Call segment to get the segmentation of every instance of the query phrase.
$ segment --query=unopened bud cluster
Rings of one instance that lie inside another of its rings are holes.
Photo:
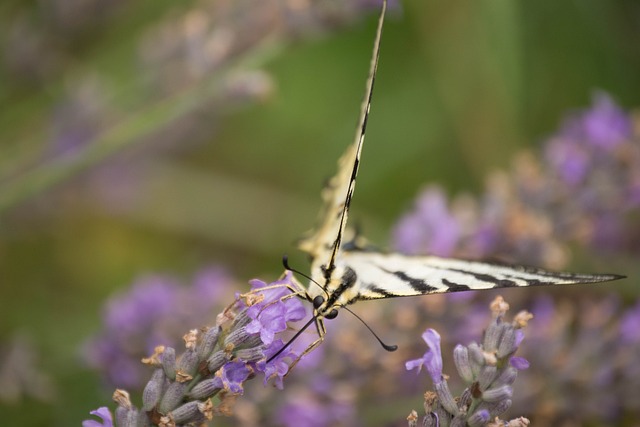
[[[155,368],[144,389],[142,407],[138,409],[132,405],[127,392],[118,389],[113,396],[118,406],[115,413],[115,425],[119,427],[135,427],[154,426],[169,427],[191,425],[198,425],[212,419],[214,415],[231,415],[233,404],[237,396],[243,393],[243,383],[260,372],[265,374],[265,383],[271,378],[275,378],[277,387],[282,388],[282,378],[288,371],[289,364],[299,356],[289,348],[271,359],[285,344],[274,336],[288,328],[288,323],[303,319],[306,310],[298,299],[285,297],[291,293],[291,277],[289,273],[283,280],[268,285],[260,281],[252,281],[253,289],[250,293],[238,296],[235,302],[218,315],[216,325],[202,330],[192,330],[184,336],[185,348],[179,356],[174,348],[158,346],[153,354],[142,362]]]
[[[473,427],[497,425],[516,427],[528,425],[528,420],[520,418],[507,422],[503,422],[497,418],[511,406],[513,390],[512,386],[519,370],[528,368],[529,364],[524,358],[514,356],[524,336],[522,329],[533,316],[526,312],[519,313],[512,322],[505,322],[504,316],[509,307],[502,297],[498,297],[491,303],[492,321],[485,331],[480,344],[473,342],[466,346],[458,344],[454,350],[454,361],[459,375],[467,386],[457,399],[452,395],[445,376],[442,372],[442,358],[440,350],[440,337],[435,330],[429,329],[422,335],[430,350],[420,359],[407,362],[407,369],[425,366],[434,384],[435,392],[426,392],[424,404],[426,415],[420,424],[425,427],[469,426]],[[418,416],[413,412],[408,418],[409,426],[418,426]]]

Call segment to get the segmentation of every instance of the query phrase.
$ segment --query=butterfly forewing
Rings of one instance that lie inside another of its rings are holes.
[[[429,256],[407,256],[399,254],[386,254],[371,252],[344,252],[339,260],[356,273],[357,281],[352,292],[358,295],[358,299],[374,299],[391,297],[421,295],[427,294],[511,287],[591,283],[608,281],[618,279],[623,276],[606,274],[596,275],[559,272],[554,272],[536,268],[470,261]]]
[[[322,263],[327,271],[332,271],[343,241],[351,199],[354,191],[366,129],[377,68],[382,30],[386,8],[386,1],[384,1],[378,23],[369,73],[366,85],[365,98],[362,104],[354,141],[338,161],[338,173],[333,176],[322,192],[322,197],[324,204],[318,228],[307,237],[299,241],[299,248],[311,255],[315,262]]]

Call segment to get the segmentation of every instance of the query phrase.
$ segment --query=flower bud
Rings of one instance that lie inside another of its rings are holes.
[[[230,329],[235,330],[243,328],[245,326],[250,323],[253,319],[250,318],[247,314],[248,308],[244,308],[241,312],[237,314],[234,320]]]
[[[142,410],[146,411],[150,411],[156,406],[159,401],[162,394],[162,386],[163,386],[165,377],[163,369],[156,369],[153,374],[151,378],[147,384],[144,389],[142,398],[143,402]]]
[[[253,347],[251,348],[241,349],[236,352],[236,357],[240,359],[245,362],[253,362],[264,358],[264,349],[261,347]]]
[[[222,380],[218,377],[215,377],[210,379],[204,380],[197,384],[193,388],[187,395],[190,399],[198,399],[196,400],[204,399],[210,397],[223,388]]]
[[[473,382],[474,378],[469,358],[468,348],[458,344],[454,349],[454,362],[461,378],[467,383]]]
[[[121,406],[118,406],[115,411],[115,424],[119,427],[126,427],[130,426],[129,421],[129,413],[132,409]]]
[[[196,372],[198,367],[199,362],[196,350],[188,349],[181,356],[177,364],[177,371],[189,376],[193,376]]]
[[[163,414],[166,414],[177,407],[181,402],[187,389],[188,385],[187,383],[179,382],[172,382],[169,386],[165,392],[158,406],[158,411]]]
[[[482,394],[482,400],[489,402],[497,402],[508,399],[512,397],[513,392],[511,387],[507,385],[503,385],[498,387],[485,390]]]
[[[175,349],[171,347],[166,347],[162,355],[162,366],[164,370],[165,376],[171,380],[171,381],[175,380],[176,370],[176,358]]]
[[[434,384],[434,387],[439,399],[440,403],[444,408],[448,412],[453,415],[458,415],[459,410],[455,401],[449,389],[448,385],[446,381],[441,381],[440,383]]]
[[[200,416],[200,412],[198,408],[199,401],[191,401],[179,407],[170,412],[170,415],[176,425],[186,424],[190,422],[195,421],[195,418]]]
[[[466,427],[467,425],[464,415],[460,414],[456,416],[450,421],[449,427]]]
[[[216,345],[218,341],[218,339],[221,329],[219,326],[212,326],[201,336],[201,340],[197,347],[197,351],[199,360],[205,360],[209,357]]]
[[[517,377],[518,371],[517,369],[511,366],[508,366],[502,371],[494,383],[496,386],[505,385],[510,385],[514,383]]]
[[[481,390],[484,390],[491,386],[494,381],[498,375],[498,369],[494,366],[486,366],[481,369],[480,374],[478,377],[478,383]]]
[[[501,414],[505,412],[510,408],[512,404],[512,400],[510,399],[505,399],[497,403],[493,409],[492,412],[497,414]]]
[[[505,330],[503,335],[497,348],[497,357],[501,359],[513,353],[517,350],[516,339],[517,341],[516,330],[509,324],[506,330]]]
[[[469,427],[478,427],[485,426],[490,419],[490,415],[489,411],[485,410],[478,410],[472,415],[468,418],[467,423]]]
[[[469,360],[474,379],[479,375],[481,369],[485,364],[485,358],[482,350],[478,344],[474,342],[470,344],[467,348],[468,348]]]
[[[431,412],[427,413],[423,420],[422,427],[439,427],[440,425],[438,417],[436,413]]]
[[[210,373],[215,373],[219,369],[227,362],[230,360],[230,354],[222,350],[219,350],[212,354],[207,361],[207,367]]]
[[[241,328],[233,330],[229,333],[225,339],[224,343],[225,347],[230,345],[234,348],[242,344],[248,340],[252,335],[246,332],[246,327],[241,327]]]
[[[486,330],[483,341],[483,348],[485,352],[492,352],[496,351],[507,326],[506,324],[498,320],[494,321],[493,320]]]

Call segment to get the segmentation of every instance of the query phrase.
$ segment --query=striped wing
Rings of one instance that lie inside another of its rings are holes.
[[[371,102],[379,55],[379,51],[382,29],[386,7],[386,1],[384,1],[378,24],[369,73],[366,85],[365,99],[362,104],[354,141],[340,159],[338,173],[332,177],[322,192],[324,207],[321,213],[319,226],[311,233],[300,241],[298,245],[300,249],[310,254],[314,261],[323,263],[325,271],[332,272],[344,238],[349,208],[355,185]]]
[[[581,274],[561,272],[553,272],[536,268],[443,258],[431,256],[407,256],[399,254],[386,254],[371,252],[356,252],[343,252],[339,261],[351,269],[357,274],[357,281],[353,290],[358,296],[353,300],[361,300],[475,290],[514,287],[592,283],[616,280],[625,276],[609,274]]]

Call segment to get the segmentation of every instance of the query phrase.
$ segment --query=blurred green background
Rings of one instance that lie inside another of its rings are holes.
[[[0,347],[6,352],[15,336],[27,336],[38,358],[36,364],[51,380],[53,395],[43,400],[26,395],[0,403],[0,418],[7,425],[75,426],[92,409],[107,402],[111,391],[102,389],[98,377],[80,363],[79,345],[100,326],[100,308],[107,297],[145,272],[165,272],[189,278],[193,271],[213,263],[226,266],[242,282],[256,276],[272,281],[280,272],[281,254],[290,252],[293,264],[304,270],[307,261],[294,251],[294,240],[315,223],[321,185],[335,171],[337,158],[351,141],[364,88],[378,9],[375,2],[355,1],[200,0],[177,3],[159,0],[113,1],[52,0],[45,2],[6,0],[0,7],[0,219]],[[374,242],[385,245],[394,222],[426,183],[437,182],[452,194],[463,191],[480,192],[489,171],[507,168],[518,149],[535,146],[555,129],[564,113],[588,105],[593,89],[604,89],[627,109],[640,105],[640,4],[636,1],[420,1],[393,3],[384,30],[380,67],[352,215]]]

